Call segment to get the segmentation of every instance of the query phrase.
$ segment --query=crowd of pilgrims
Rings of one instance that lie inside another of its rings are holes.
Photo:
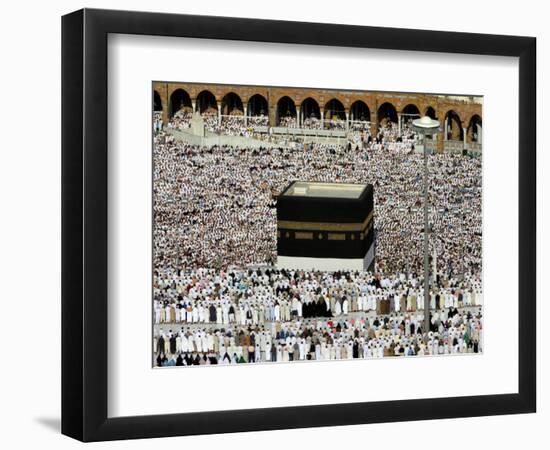
[[[302,127],[306,129],[321,129],[321,120],[313,116],[303,120]]]
[[[461,354],[482,352],[482,310],[461,313],[455,307],[448,310],[434,311],[431,318],[430,329],[426,334],[422,330],[422,315],[413,313],[355,318],[329,318],[299,319],[285,322],[281,321],[247,325],[221,326],[214,328],[186,326],[179,329],[162,329],[155,333],[153,344],[154,363],[158,366],[178,366],[321,360],[336,360],[412,356]]]
[[[293,128],[297,128],[298,124],[295,116],[293,116],[287,115],[289,116],[284,116],[279,119],[279,125],[280,127]]]
[[[210,132],[218,134],[247,137],[252,135],[254,127],[261,126],[267,126],[269,122],[269,117],[263,114],[246,118],[241,114],[225,115],[220,118],[216,112],[208,111],[200,115],[204,119],[205,129]],[[191,109],[181,109],[173,115],[167,125],[167,129],[184,130],[191,128],[191,120],[193,116]],[[153,122],[155,131],[161,132],[163,128],[162,117],[162,112],[155,111]]]
[[[366,272],[327,272],[299,271],[271,268],[223,271],[203,269],[181,271],[170,279],[160,279],[155,286],[154,323],[221,324],[256,325],[272,321],[288,321],[299,318],[337,317],[359,312],[371,311],[382,314],[413,312],[423,308],[423,289],[415,277],[382,277]],[[457,279],[445,280],[439,277],[430,293],[430,308],[435,310],[478,306],[483,303],[481,287],[475,279]]]
[[[220,146],[204,148],[182,143],[160,130],[154,136],[154,319],[157,324],[182,324],[182,330],[166,334],[160,327],[155,337],[155,361],[160,365],[179,365],[303,359],[340,359],[351,354],[360,357],[476,352],[481,349],[482,316],[456,308],[482,306],[481,273],[481,160],[460,155],[436,154],[429,157],[430,244],[431,266],[437,268],[429,303],[434,312],[429,343],[422,338],[420,322],[423,294],[423,156],[413,150],[418,138],[407,123],[399,128],[390,122],[372,137],[367,126],[350,126],[349,145],[309,144],[292,148],[249,149]],[[375,196],[376,274],[365,272],[335,273],[303,271],[296,272],[276,270],[276,196],[294,180],[333,182],[373,183]],[[197,334],[215,345],[197,347]],[[177,346],[178,341],[193,342],[193,347]],[[267,354],[262,338],[272,343]],[[243,346],[241,338],[255,343]],[[406,322],[415,323],[413,334]],[[369,322],[367,313],[377,316]]]
[[[325,129],[335,130],[339,130],[342,131],[346,129],[346,121],[341,119],[335,118],[332,119],[326,120],[323,121],[323,125]]]
[[[210,109],[200,114],[204,120],[206,130],[213,133],[237,136],[250,136],[255,126],[269,126],[269,117],[263,113],[245,118],[241,111],[220,117],[216,111]],[[307,129],[318,130],[322,129],[343,131],[346,130],[346,121],[339,118],[326,119],[322,121],[317,117],[313,115],[303,119],[300,125],[301,128]],[[170,129],[183,130],[189,129],[191,125],[192,114],[191,109],[186,107],[174,113],[170,119],[166,126]],[[298,123],[296,117],[288,115],[279,118],[279,126],[289,128],[298,128]],[[363,131],[368,132],[371,123],[364,121],[354,121],[349,124],[349,131]],[[154,111],[154,130],[159,132],[163,130],[162,111]]]

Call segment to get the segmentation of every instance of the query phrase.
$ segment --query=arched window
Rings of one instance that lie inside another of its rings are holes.
[[[321,123],[320,119],[321,117],[319,103],[314,99],[308,96],[302,103],[300,109],[301,120],[300,121],[302,128],[311,129],[321,129]]]
[[[396,123],[398,121],[396,108],[390,102],[384,102],[378,109],[377,115],[379,126],[386,126],[389,122]]]
[[[446,134],[447,140],[463,140],[463,133],[462,124],[459,116],[453,109],[447,112],[446,116],[447,129],[445,130]]]
[[[470,120],[467,131],[467,137],[469,142],[481,143],[482,131],[482,120],[480,116],[476,114]]]
[[[247,110],[248,116],[262,116],[260,115],[268,116],[268,103],[265,97],[259,94],[254,94],[256,95],[251,96],[248,102]]]
[[[201,92],[197,95],[196,105],[197,103],[197,111],[201,114],[208,113],[213,114],[217,114],[217,102],[215,96],[210,91],[206,90]]]
[[[288,96],[284,96],[278,100],[277,105],[277,123],[281,126],[287,126],[296,127],[296,109],[294,101]]]
[[[429,106],[425,109],[424,115],[429,117],[434,120],[437,120],[436,115],[435,109],[433,107]]]
[[[370,110],[368,106],[364,101],[358,100],[353,103],[350,108],[351,118],[352,121],[363,121],[370,122]]]
[[[345,109],[343,105],[338,99],[332,99],[326,103],[325,108],[325,119],[332,120],[345,120],[346,118],[345,113]]]
[[[302,102],[300,110],[303,118],[306,119],[320,119],[320,108],[318,103],[314,98],[308,97]]]
[[[402,113],[402,120],[406,123],[411,121],[420,117],[420,112],[417,106],[413,104],[408,104],[403,108]]]
[[[244,115],[243,103],[240,97],[234,92],[230,92],[223,97],[221,104],[221,110],[223,115]]]
[[[154,92],[153,101],[153,110],[159,112],[163,110],[161,98],[159,93],[155,90]]]
[[[191,99],[189,95],[185,90],[181,89],[177,89],[170,95],[170,116],[172,116],[177,112],[183,109],[188,109],[192,112],[192,106]]]

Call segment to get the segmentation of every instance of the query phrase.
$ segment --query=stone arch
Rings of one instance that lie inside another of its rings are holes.
[[[411,103],[402,108],[402,119],[404,123],[406,123],[416,119],[420,117],[421,116],[420,109],[414,104]]]
[[[344,120],[346,119],[345,109],[343,104],[339,99],[333,98],[326,103],[324,109],[324,115],[325,119],[331,120],[335,119]]]
[[[161,97],[158,91],[154,90],[153,101],[153,111],[159,111],[157,112],[163,111],[163,107]]]
[[[313,118],[320,119],[320,107],[317,101],[311,97],[307,97],[309,98],[304,99],[300,107],[301,114],[304,119]]]
[[[429,106],[425,108],[424,112],[424,116],[427,116],[434,120],[437,120],[436,112],[434,108],[431,106]]]
[[[446,126],[445,135],[448,140],[463,140],[463,133],[462,122],[458,113],[454,110],[450,110],[445,114],[446,122]]]
[[[233,92],[229,92],[222,98],[221,105],[221,111],[222,115],[244,115],[243,103],[239,95]]]
[[[277,105],[277,124],[281,124],[281,120],[284,118],[296,118],[296,107],[293,99],[288,96],[283,96],[278,100]]]
[[[207,113],[217,113],[217,102],[216,98],[213,93],[208,90],[203,90],[197,95],[196,102],[196,109],[200,114]]]
[[[385,102],[379,106],[377,113],[378,124],[381,126],[385,126],[389,122],[397,123],[398,121],[397,111],[394,105],[389,102]]]
[[[477,114],[475,114],[470,118],[467,130],[467,141],[471,143],[480,143],[482,134],[482,118]]]
[[[187,110],[192,111],[192,105],[191,98],[188,92],[183,89],[179,88],[174,90],[170,96],[170,109],[169,109],[171,118],[175,113],[181,110]]]
[[[357,101],[353,102],[350,108],[350,119],[353,121],[365,121],[370,122],[370,109],[364,101],[360,100],[355,100]]]
[[[259,94],[254,94],[249,98],[247,105],[247,113],[249,116],[253,116],[268,115],[268,101],[263,95]]]

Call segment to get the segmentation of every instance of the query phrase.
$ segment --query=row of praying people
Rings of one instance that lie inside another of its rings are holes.
[[[324,319],[297,321],[269,326],[233,326],[221,328],[182,328],[178,331],[162,330],[156,332],[153,341],[153,353],[158,365],[197,365],[188,361],[200,358],[213,358],[219,364],[244,362],[248,363],[369,358],[400,356],[432,355],[466,353],[478,353],[482,352],[483,319],[480,311],[463,313],[452,309],[437,311],[431,318],[431,328],[427,333],[422,330],[423,316],[419,314],[396,315],[370,318],[340,320]],[[185,359],[186,364],[166,364],[165,360]]]

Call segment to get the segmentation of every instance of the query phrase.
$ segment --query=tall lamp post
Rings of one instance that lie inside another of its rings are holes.
[[[423,330],[426,336],[430,328],[430,319],[429,266],[429,237],[428,233],[429,225],[428,187],[428,179],[427,136],[432,136],[436,134],[440,125],[439,121],[434,120],[427,116],[425,116],[413,121],[413,127],[415,131],[423,136],[424,170],[424,321]]]

